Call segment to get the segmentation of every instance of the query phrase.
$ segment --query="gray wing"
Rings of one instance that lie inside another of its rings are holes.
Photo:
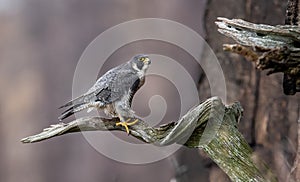
[[[140,80],[139,78],[133,70],[129,69],[126,69],[118,71],[118,74],[113,77],[107,82],[106,83],[105,87],[100,88],[102,89],[98,89],[95,93],[97,100],[105,104],[113,103],[114,102],[118,100],[121,100],[126,94],[130,94],[128,98],[129,99],[127,104],[131,105],[132,98],[134,94],[138,89],[140,84]]]
[[[112,81],[117,74],[118,70],[122,68],[123,65],[121,65],[117,67],[112,69],[107,72],[97,80],[95,84],[84,94],[76,98],[69,101],[63,105],[58,108],[61,109],[59,108],[69,107],[73,107],[77,105],[81,105],[86,103],[95,101],[97,99],[96,97],[96,93],[97,93],[109,86],[108,82]]]
[[[102,105],[105,105],[121,99],[122,97],[130,91],[130,93],[136,92],[140,83],[139,77],[135,73],[127,64],[123,64],[107,72],[97,80],[95,84],[83,95],[68,102],[64,105],[59,108],[70,107],[65,111],[63,112],[59,119],[62,120],[70,116],[75,113],[87,108],[91,102],[98,102]],[[133,95],[131,94],[129,99],[128,104],[131,104],[132,97]]]

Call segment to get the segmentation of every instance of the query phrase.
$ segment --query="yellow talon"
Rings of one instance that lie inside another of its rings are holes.
[[[116,126],[122,125],[121,126],[125,127],[127,133],[129,136],[129,130],[128,126],[130,126],[136,124],[138,121],[138,119],[136,119],[132,122],[127,122],[131,120],[129,119],[128,119],[128,120],[124,122],[120,122],[116,123]]]
[[[127,122],[131,120],[129,118],[126,122],[128,126],[130,126],[136,124],[138,121],[138,119],[136,119],[132,122]]]

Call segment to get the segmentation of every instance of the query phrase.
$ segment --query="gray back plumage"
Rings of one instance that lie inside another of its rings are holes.
[[[121,99],[123,95],[130,90],[132,86],[135,86],[135,82],[139,81],[139,77],[136,74],[136,70],[132,69],[130,62],[121,65],[109,71],[97,80],[97,81],[94,85],[88,92],[90,92],[94,93],[97,99],[98,100],[104,104],[108,104]]]
[[[61,120],[73,114],[89,107],[97,105],[97,107],[101,107],[114,102],[119,101],[123,104],[125,108],[131,107],[132,98],[136,91],[141,87],[144,82],[144,78],[138,73],[139,69],[142,69],[144,63],[139,59],[145,55],[137,55],[127,62],[112,69],[107,72],[97,80],[95,84],[84,94],[68,102],[64,105],[59,108],[70,107],[58,118]],[[137,67],[135,69],[132,64],[133,64]]]

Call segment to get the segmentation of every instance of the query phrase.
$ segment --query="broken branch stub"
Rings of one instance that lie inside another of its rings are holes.
[[[293,95],[297,92],[300,92],[300,30],[299,26],[291,25],[280,25],[274,26],[262,24],[255,24],[239,19],[228,19],[219,17],[216,23],[218,27],[218,31],[228,37],[230,37],[235,40],[238,44],[224,44],[224,50],[233,52],[242,55],[248,60],[254,62],[257,68],[263,70],[268,70],[267,74],[280,73],[278,72],[284,73],[283,86],[285,95]]]

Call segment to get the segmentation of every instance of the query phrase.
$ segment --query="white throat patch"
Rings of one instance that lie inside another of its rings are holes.
[[[134,70],[136,70],[139,77],[140,78],[144,77],[145,73],[145,72],[149,66],[150,65],[144,64],[142,68],[143,69],[139,69],[135,63],[133,63],[132,66]]]

